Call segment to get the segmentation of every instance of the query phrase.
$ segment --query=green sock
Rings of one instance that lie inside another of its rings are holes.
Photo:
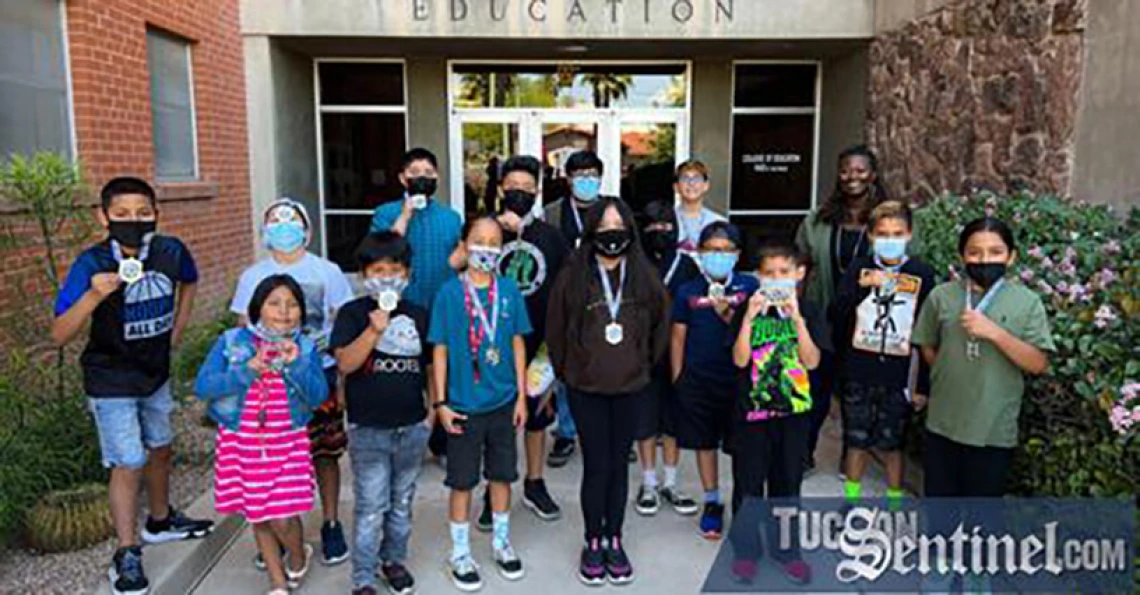
[[[901,510],[905,492],[900,488],[888,488],[886,492],[889,510],[894,511]]]
[[[851,503],[855,503],[861,498],[861,482],[857,480],[848,480],[850,479],[844,481],[844,488],[845,498]]]

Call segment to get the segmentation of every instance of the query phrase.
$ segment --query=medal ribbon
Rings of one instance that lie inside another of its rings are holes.
[[[489,336],[491,348],[494,345],[499,317],[499,301],[497,297],[497,279],[493,274],[488,289],[488,298],[492,305],[491,321],[487,318],[486,310],[478,296],[477,291],[467,275],[463,276],[465,308],[470,324],[468,333],[475,380],[479,381],[479,351],[484,339]],[[480,324],[476,325],[476,318]]]
[[[597,264],[605,297],[607,308],[609,312],[612,324],[617,322],[621,306],[621,299],[624,289],[624,285],[626,277],[626,259],[623,258],[620,263],[619,284],[615,295],[606,271],[600,262]]]
[[[149,254],[150,244],[155,233],[148,233],[143,239],[137,258],[141,262],[145,262]],[[122,248],[117,240],[110,239],[110,247],[114,260],[118,263],[124,259]]]
[[[663,280],[664,285],[668,286],[678,267],[681,259],[683,255],[681,252],[677,251],[671,264]]]
[[[968,310],[981,311],[983,314],[1004,284],[1005,279],[1000,279],[986,292],[976,306],[972,304],[972,294],[967,286],[965,294],[965,305]]]

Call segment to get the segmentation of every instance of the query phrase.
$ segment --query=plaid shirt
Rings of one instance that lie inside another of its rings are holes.
[[[432,199],[423,210],[416,211],[408,223],[406,237],[412,249],[410,282],[403,294],[405,299],[430,311],[437,292],[444,282],[455,274],[448,264],[448,259],[460,240],[462,221],[457,213]],[[404,200],[397,200],[376,207],[370,232],[390,230],[400,215]]]

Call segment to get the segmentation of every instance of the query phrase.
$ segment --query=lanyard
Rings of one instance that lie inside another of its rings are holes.
[[[144,236],[142,245],[137,256],[137,260],[141,261],[145,261],[148,257],[151,241],[154,235],[153,232]],[[118,263],[124,260],[121,246],[117,240],[112,239],[110,242],[110,247],[113,258]]]
[[[855,245],[852,251],[851,258],[845,265],[842,261],[842,247],[843,225],[834,225],[834,229],[832,242],[834,255],[836,266],[840,275],[844,274],[852,261],[858,257],[861,246],[862,247],[866,234],[866,229],[864,226],[860,231],[859,236]]]
[[[904,255],[898,264],[894,265],[889,265],[883,262],[879,256],[876,253],[873,257],[874,262],[877,267],[895,275],[900,272],[902,268],[909,261],[909,256]]]
[[[486,310],[478,296],[477,291],[468,277],[464,274],[465,304],[469,318],[478,317],[482,327],[475,328],[479,325],[472,324],[469,333],[473,359],[477,361],[477,355],[484,338],[489,338],[490,344],[494,345],[499,317],[499,301],[497,297],[497,279],[493,274],[488,290],[488,296],[492,306],[491,320],[488,320]]]
[[[722,282],[717,281],[709,277],[702,269],[702,275],[705,277],[706,281],[710,288],[714,285],[720,285],[727,291],[731,284],[734,278],[734,272],[730,272],[727,278]]]
[[[664,285],[668,286],[676,271],[679,265],[681,257],[684,255],[680,252],[676,252],[673,260],[663,280]]]
[[[567,199],[570,201],[568,205],[573,215],[579,235],[579,238],[582,233],[584,229],[583,223],[580,215],[577,208],[573,203],[573,199]]]
[[[965,295],[965,305],[967,310],[973,310],[980,311],[984,313],[999,291],[1003,287],[1005,280],[1000,279],[985,293],[980,301],[975,305],[972,304],[972,294],[967,284]]]
[[[607,307],[612,323],[617,321],[621,306],[621,299],[624,288],[624,284],[626,276],[626,259],[623,258],[620,264],[619,285],[615,294],[608,277],[608,274],[599,261],[597,266],[600,274]]]

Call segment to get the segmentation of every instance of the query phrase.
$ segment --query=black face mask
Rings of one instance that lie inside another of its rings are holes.
[[[1007,264],[1002,262],[993,262],[989,263],[966,263],[966,273],[970,279],[983,288],[988,288],[1006,275],[1007,269]]]
[[[631,242],[631,235],[628,229],[616,229],[598,232],[595,236],[594,245],[598,252],[605,256],[612,257],[620,256],[627,251]]]
[[[420,176],[407,179],[407,188],[408,194],[412,196],[421,195],[429,198],[433,197],[436,192],[438,183],[437,179],[424,176]]]
[[[646,247],[652,253],[656,255],[663,255],[675,249],[678,239],[678,231],[675,227],[669,231],[659,230],[646,231],[644,234]]]
[[[518,189],[512,189],[504,192],[502,204],[505,209],[516,214],[521,218],[524,218],[531,213],[536,201],[536,195],[527,191]]]
[[[139,220],[109,220],[108,230],[110,237],[123,246],[130,248],[139,248],[142,244],[146,235],[156,232],[156,220],[143,221]]]

